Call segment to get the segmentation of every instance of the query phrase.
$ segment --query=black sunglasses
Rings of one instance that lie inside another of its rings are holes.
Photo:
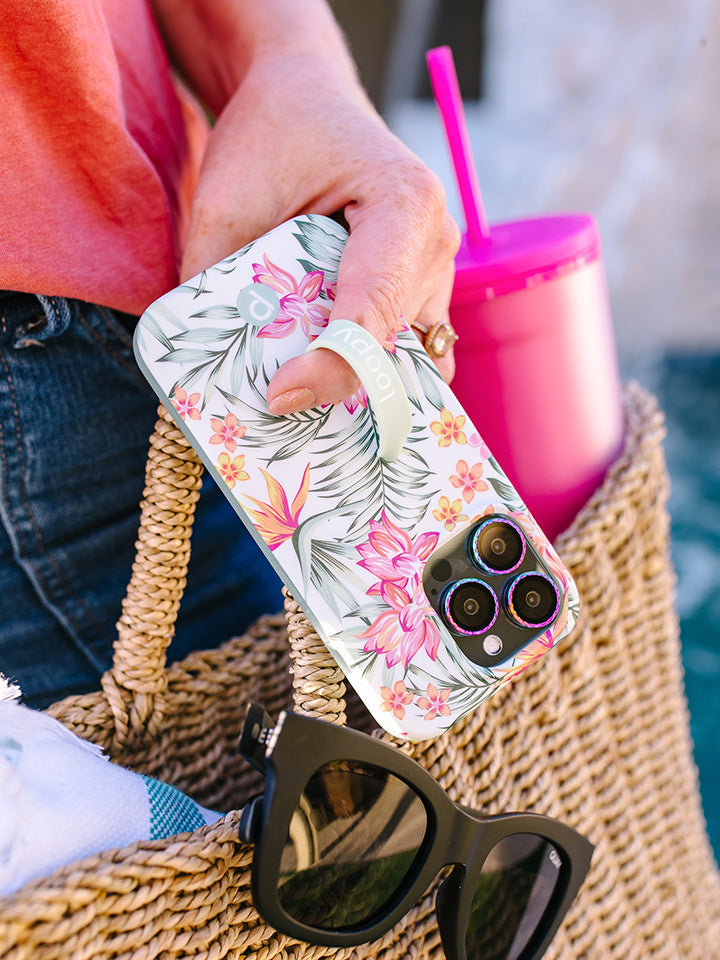
[[[267,777],[265,793],[249,800],[240,817],[240,839],[255,844],[252,869],[252,895],[259,914],[278,931],[315,945],[352,946],[380,937],[415,905],[440,870],[449,865],[454,867],[437,891],[436,913],[446,958],[455,960],[537,960],[549,944],[588,871],[594,846],[570,827],[543,815],[514,813],[486,817],[454,803],[430,773],[396,748],[355,730],[284,711],[275,725],[261,706],[249,707],[240,741],[240,753]]]

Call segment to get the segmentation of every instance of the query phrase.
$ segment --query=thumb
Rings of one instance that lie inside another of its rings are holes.
[[[400,243],[400,232],[397,226],[389,230],[371,226],[370,218],[364,219],[353,227],[340,262],[335,300],[329,322],[339,318],[350,320],[365,328],[382,344],[395,327],[402,315],[402,307],[419,261],[419,255],[410,249],[407,241]],[[270,382],[267,395],[270,412],[279,415],[345,399],[358,389],[360,383],[351,366],[330,350],[318,350],[291,359],[281,366]]]

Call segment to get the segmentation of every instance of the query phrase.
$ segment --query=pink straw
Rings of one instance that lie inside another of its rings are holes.
[[[441,46],[427,51],[426,58],[430,79],[435,99],[443,124],[451,156],[467,227],[467,242],[470,247],[480,247],[490,240],[490,231],[485,214],[478,177],[472,154],[465,115],[452,53],[450,46]]]

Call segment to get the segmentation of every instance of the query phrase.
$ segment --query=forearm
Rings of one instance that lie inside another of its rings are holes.
[[[212,112],[219,114],[238,88],[251,67],[284,63],[310,61],[314,70],[323,74],[332,85],[362,96],[353,62],[348,52],[342,34],[324,0],[187,0],[150,0],[173,61],[185,79]]]

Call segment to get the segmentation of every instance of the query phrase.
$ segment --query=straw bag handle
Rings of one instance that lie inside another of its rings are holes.
[[[114,718],[116,748],[125,748],[146,737],[156,737],[161,730],[167,689],[166,651],[173,637],[178,610],[185,587],[190,553],[190,537],[204,469],[200,459],[165,407],[161,405],[149,447],[135,560],[117,628],[112,668],[102,676],[102,687]],[[284,590],[292,658],[295,709],[337,723],[345,723],[344,676],[292,597]]]
[[[112,667],[102,678],[102,686],[113,714],[116,746],[124,747],[146,735],[156,736],[161,727],[167,688],[166,651],[173,637],[179,604],[185,587],[190,551],[190,537],[202,479],[203,467],[197,455],[166,409],[160,406],[148,453],[139,530],[131,578],[122,605]]]

